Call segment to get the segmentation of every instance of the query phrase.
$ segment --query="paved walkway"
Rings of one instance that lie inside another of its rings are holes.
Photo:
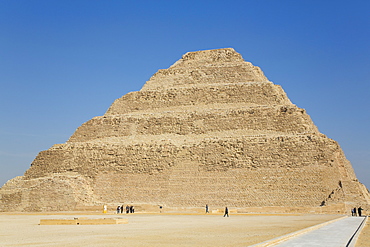
[[[365,221],[366,217],[347,217],[324,226],[320,228],[303,234],[293,238],[274,246],[279,247],[314,247],[318,246],[323,247],[334,247],[351,246],[350,243],[353,238],[357,231],[361,226],[361,224]]]

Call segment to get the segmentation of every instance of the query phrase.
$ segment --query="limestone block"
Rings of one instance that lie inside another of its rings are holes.
[[[40,225],[98,225],[119,224],[127,224],[128,220],[127,219],[119,218],[106,218],[88,219],[90,218],[78,217],[80,218],[68,219],[40,219]]]

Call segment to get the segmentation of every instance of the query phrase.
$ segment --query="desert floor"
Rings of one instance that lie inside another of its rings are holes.
[[[112,214],[104,215],[99,214],[95,215],[71,214],[9,214],[2,213],[0,217],[0,246],[248,246],[281,236],[298,230],[322,223],[343,216],[341,215],[257,215],[240,214],[232,215],[228,218],[218,214],[147,214],[141,213],[117,215]],[[129,224],[105,225],[39,225],[41,219],[49,219],[71,218],[75,217],[101,218],[118,217],[128,219]]]
[[[370,247],[370,221],[369,216],[366,223],[366,224],[362,230],[356,243],[356,247]]]

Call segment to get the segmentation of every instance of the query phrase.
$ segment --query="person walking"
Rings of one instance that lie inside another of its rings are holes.
[[[357,212],[356,207],[352,210],[354,210],[354,216],[357,216]]]
[[[210,213],[209,212],[208,204],[206,204],[205,209],[206,209],[206,213]]]
[[[121,207],[119,205],[117,208],[117,214],[119,214],[121,209]]]
[[[360,206],[357,211],[358,211],[358,214],[361,218],[362,214],[362,210],[364,210],[360,207],[362,206]]]
[[[229,217],[228,210],[227,206],[226,208],[225,206],[225,212],[223,217],[227,216],[228,217]]]

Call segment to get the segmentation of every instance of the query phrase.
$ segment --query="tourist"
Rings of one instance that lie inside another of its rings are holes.
[[[356,207],[352,210],[354,210],[354,216],[358,216],[357,215]]]
[[[352,217],[353,216],[355,216],[355,211],[353,207],[351,210]]]
[[[130,206],[129,210],[131,214],[132,212],[133,214],[133,206]]]
[[[362,214],[362,210],[364,210],[360,207],[362,206],[360,206],[357,211],[358,211],[358,214],[361,218]]]
[[[120,211],[122,215],[124,208],[124,207],[122,204]]]
[[[126,207],[126,215],[127,213],[128,215],[129,211],[130,208],[128,204]]]
[[[117,208],[117,214],[119,214],[121,209],[121,207],[119,205]]]
[[[227,206],[226,208],[225,206],[225,212],[223,217],[225,217],[227,214],[227,217],[229,217],[228,210]]]
[[[208,204],[206,204],[206,213],[209,213]]]

